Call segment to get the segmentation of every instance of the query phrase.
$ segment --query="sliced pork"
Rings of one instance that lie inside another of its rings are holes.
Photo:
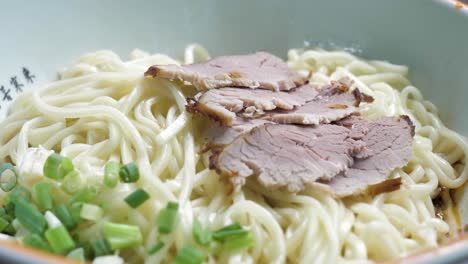
[[[234,185],[242,185],[247,177],[256,176],[259,182],[266,187],[278,189],[285,189],[290,192],[296,192],[311,187],[319,186],[331,192],[337,197],[342,197],[358,194],[372,194],[391,191],[398,189],[401,183],[401,179],[389,179],[388,177],[393,170],[405,166],[411,157],[411,150],[414,127],[408,117],[395,118],[391,117],[385,117],[372,121],[367,120],[359,116],[353,116],[335,124],[323,124],[316,126],[304,126],[273,124],[262,125],[255,127],[249,132],[240,132],[221,144],[215,149],[210,161],[210,167],[222,175],[227,176]],[[228,138],[220,134],[223,139]]]
[[[222,126],[218,123],[214,123],[207,128],[204,134],[204,138],[207,143],[207,149],[211,149],[218,148],[228,145],[234,141],[238,137],[242,135],[247,133],[254,128],[265,124],[269,124],[273,123],[267,120],[259,119],[249,119],[238,116],[230,127]]]
[[[343,118],[356,112],[358,107],[362,101],[371,102],[372,98],[363,94],[357,88],[350,93],[351,80],[348,78],[344,78],[318,89],[309,85],[305,85],[286,92],[276,92],[268,90],[258,89],[255,90],[229,87],[225,88],[215,89],[199,93],[194,97],[188,99],[188,111],[194,113],[200,113],[208,116],[218,121],[224,126],[230,126],[238,115],[248,118],[260,118],[269,120],[277,123],[315,125],[322,123],[329,123]]]
[[[389,174],[396,168],[400,168],[406,165],[411,157],[414,132],[414,127],[409,117],[404,116],[399,118],[391,117],[384,117],[373,121],[369,121],[359,117],[352,117],[341,123],[350,127],[358,135],[366,134],[362,138],[370,152],[369,156],[365,158],[357,158],[347,172],[339,175],[333,178],[328,182],[321,182],[326,184],[336,196],[340,197],[363,193],[375,194],[384,191],[388,192],[400,188],[401,179],[388,179]]]
[[[351,79],[345,78],[338,81],[332,81],[331,84],[327,85],[322,88],[314,99],[295,109],[290,111],[279,110],[270,112],[265,118],[274,122],[286,124],[296,124],[315,125],[323,123],[330,123],[341,119],[357,112],[358,107],[362,101],[368,102],[372,102],[373,98],[361,93],[357,88],[350,93]]]
[[[250,118],[256,118],[264,115],[266,111],[270,111],[275,109],[290,110],[303,105],[307,102],[312,101],[318,94],[318,90],[308,85],[304,85],[287,92],[276,92],[269,90],[259,89],[237,88],[229,87],[217,89],[212,89],[208,91],[199,93],[193,98],[188,98],[188,111],[193,113],[198,112],[220,121],[225,126],[231,126],[236,117],[236,114],[239,113],[245,117]]]
[[[246,178],[250,176],[257,176],[260,183],[267,187],[286,189],[291,192],[299,192],[319,179],[328,180],[341,173],[345,172],[353,163],[353,156],[366,156],[367,150],[364,142],[349,137],[350,130],[342,126],[329,124],[311,127],[275,124],[270,124],[254,128],[248,133],[238,137],[223,149],[215,151],[210,160],[210,167],[222,175],[230,177],[231,182],[237,185],[244,183]]]
[[[307,80],[307,77],[302,76],[288,68],[287,64],[279,58],[271,54],[264,52],[258,52],[253,54],[243,55],[222,56],[202,63],[187,65],[156,65],[149,68],[145,75],[149,77],[160,77],[173,80],[185,81],[190,83],[200,90],[228,87],[262,88],[277,91],[282,90],[286,91],[305,84]]]
[[[408,117],[385,117],[375,120],[368,120],[360,116],[358,108],[362,102],[372,102],[373,98],[362,93],[357,89],[351,90],[352,81],[347,77],[319,88],[306,84],[307,78],[289,70],[285,62],[269,53],[258,52],[253,54],[218,57],[203,63],[180,66],[176,65],[152,66],[144,75],[150,77],[159,77],[191,83],[201,92],[188,100],[187,110],[192,113],[202,114],[220,122],[212,122],[204,134],[208,148],[213,152],[210,158],[210,168],[225,176],[235,185],[243,185],[247,177],[256,177],[261,184],[269,188],[284,189],[290,192],[296,192],[311,188],[321,187],[339,197],[360,194],[373,194],[399,189],[402,179],[388,179],[391,172],[406,165],[410,158],[414,127]]]

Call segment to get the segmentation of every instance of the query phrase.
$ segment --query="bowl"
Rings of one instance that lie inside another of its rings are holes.
[[[0,72],[0,119],[7,113],[9,103],[19,94],[56,78],[58,69],[62,68],[84,53],[101,49],[112,49],[124,57],[135,48],[181,57],[184,46],[194,42],[204,45],[213,55],[265,50],[284,57],[288,48],[309,47],[320,47],[328,49],[348,49],[365,58],[389,60],[394,63],[408,65],[412,82],[439,108],[441,117],[449,127],[464,135],[468,135],[468,105],[465,100],[468,96],[468,8],[459,2],[445,0],[417,1],[396,0],[392,1],[363,0],[359,1],[329,1],[325,0],[305,1],[253,1],[249,0],[231,1],[200,0],[146,1],[103,0],[99,1],[23,1],[3,2],[0,20],[1,49]],[[27,263],[33,261],[28,255],[2,245],[0,249],[0,257],[10,260],[16,259],[17,263]],[[466,243],[460,249],[448,254],[439,254],[428,262],[449,262],[468,255]],[[461,190],[459,209],[468,206],[468,192]],[[463,225],[468,223],[468,211],[460,210]]]

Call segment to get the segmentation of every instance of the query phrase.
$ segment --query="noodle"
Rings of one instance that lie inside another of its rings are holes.
[[[294,50],[288,52],[288,65],[304,75],[313,70],[310,82],[321,84],[347,76],[354,81],[354,86],[375,99],[373,103],[366,104],[359,109],[363,115],[369,117],[409,115],[416,126],[412,160],[404,168],[395,170],[390,177],[403,177],[403,187],[398,191],[365,198],[334,199],[330,195],[312,190],[297,194],[291,194],[268,190],[252,180],[231,195],[219,175],[208,169],[208,154],[201,154],[202,145],[197,133],[204,125],[192,119],[185,111],[185,97],[194,91],[165,80],[145,80],[141,74],[152,64],[180,63],[163,54],[150,55],[140,50],[132,51],[131,60],[125,62],[111,51],[100,51],[84,55],[78,62],[60,73],[61,79],[37,90],[24,94],[14,102],[8,116],[0,124],[0,162],[12,162],[19,167],[21,185],[29,189],[41,178],[34,175],[34,170],[41,167],[49,149],[71,158],[80,174],[81,180],[87,184],[101,187],[97,200],[108,205],[103,220],[84,226],[77,231],[80,240],[85,241],[94,237],[105,220],[139,225],[145,240],[141,247],[120,251],[120,255],[130,263],[168,263],[173,260],[177,251],[191,241],[192,223],[197,219],[204,226],[214,229],[236,221],[249,228],[255,241],[253,248],[232,252],[206,252],[208,263],[357,263],[385,260],[405,255],[412,251],[436,247],[447,234],[454,235],[455,230],[447,224],[454,221],[453,215],[447,214],[447,222],[437,217],[432,199],[439,195],[438,185],[451,189],[459,187],[467,180],[468,145],[462,137],[444,126],[437,114],[437,109],[407,80],[408,68],[382,61],[366,61],[342,51]],[[141,171],[141,179],[135,184],[120,184],[114,189],[102,188],[103,168],[108,159],[127,163],[135,160]],[[170,236],[161,236],[154,225],[155,215],[170,200],[180,203],[180,220],[176,229]],[[122,199],[138,187],[144,187],[151,195],[150,200],[136,209],[129,208]],[[201,46],[194,44],[186,48],[184,64],[209,59],[209,53]],[[146,252],[157,240],[169,245],[150,257]],[[52,182],[55,196],[67,197],[60,189],[60,183]]]

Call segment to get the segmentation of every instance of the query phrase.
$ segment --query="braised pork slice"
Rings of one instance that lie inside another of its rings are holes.
[[[301,191],[319,179],[328,180],[341,173],[345,172],[353,163],[353,156],[366,156],[367,149],[363,142],[349,137],[350,130],[343,126],[328,124],[316,126],[304,126],[273,124],[268,124],[253,128],[249,133],[237,137],[232,143],[221,149],[215,150],[210,160],[210,167],[222,175],[227,176],[236,185],[243,185],[247,176],[257,176],[260,183],[267,187],[286,189],[291,192]]]
[[[395,190],[400,187],[401,179],[389,179],[388,176],[394,169],[404,167],[408,162],[412,153],[412,145],[414,133],[414,127],[409,117],[403,116],[399,118],[393,117],[385,117],[372,121],[366,120],[362,118],[353,116],[341,122],[345,125],[350,126],[353,131],[357,131],[357,135],[366,134],[361,139],[366,143],[367,147],[370,151],[370,155],[365,158],[356,158],[353,165],[345,172],[333,178],[328,182],[321,182],[328,185],[334,194],[338,197],[342,197],[355,194],[366,193],[375,194],[381,192],[386,192]]]
[[[230,127],[223,126],[218,123],[213,123],[205,130],[204,135],[204,139],[207,144],[207,149],[211,149],[218,148],[228,145],[234,141],[238,137],[242,135],[247,133],[254,128],[265,124],[269,124],[273,123],[267,120],[259,119],[249,119],[238,116],[234,121]]]
[[[241,55],[222,56],[202,63],[187,65],[156,65],[149,68],[144,76],[153,77],[160,77],[173,80],[185,81],[190,83],[200,90],[228,87],[262,88],[277,91],[282,90],[286,91],[305,84],[308,79],[289,69],[286,63],[279,58],[271,54],[264,52],[258,52],[253,54]]]
[[[351,80],[348,78],[344,78],[337,81],[333,81],[329,84],[321,88],[317,96],[312,100],[293,110],[287,111],[279,109],[271,112],[264,118],[274,122],[286,124],[294,124],[315,125],[323,123],[330,123],[341,119],[357,112],[359,106],[362,101],[367,102],[372,102],[373,98],[362,93],[357,88],[350,92]]]
[[[308,85],[304,85],[287,92],[281,91],[277,92],[269,90],[259,89],[239,88],[229,87],[217,89],[212,89],[205,92],[201,92],[194,97],[187,100],[188,104],[187,108],[189,112],[195,113],[196,112],[201,113],[221,122],[225,126],[230,126],[236,118],[237,113],[248,118],[256,118],[265,114],[265,111],[270,111],[275,109],[290,110],[303,105],[307,102],[312,100],[319,94],[317,89]]]
[[[200,113],[208,116],[218,121],[224,126],[230,126],[238,115],[248,118],[257,118],[266,119],[278,123],[294,124],[315,125],[322,123],[329,123],[343,118],[356,112],[358,107],[362,101],[371,102],[372,98],[363,94],[357,88],[350,93],[351,80],[348,78],[344,78],[337,81],[333,81],[319,89],[309,85],[305,85],[286,92],[281,91],[277,92],[261,89],[256,90],[230,87],[210,90],[205,92],[201,92],[192,98],[188,98],[188,111],[194,113]]]

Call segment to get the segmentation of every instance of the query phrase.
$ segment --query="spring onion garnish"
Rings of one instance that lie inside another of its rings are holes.
[[[8,192],[12,190],[16,185],[17,181],[17,174],[15,169],[13,165],[9,163],[6,163],[1,166],[0,167],[0,189],[4,191],[4,192]]]
[[[110,255],[112,252],[109,245],[105,239],[95,239],[97,240],[92,240],[90,243],[95,257]]]
[[[249,247],[253,246],[254,242],[253,238],[251,237],[250,233],[248,233],[245,235],[233,237],[227,240],[223,243],[223,248],[229,250],[236,250],[242,248]]]
[[[246,247],[249,247],[253,245],[254,241],[250,234],[247,230],[243,229],[239,223],[236,222],[232,224],[218,230],[213,233],[213,239],[214,239],[222,243],[223,248],[229,250],[234,250]]]
[[[138,226],[129,225],[112,223],[108,222],[104,224],[103,232],[104,236],[110,245],[113,250],[131,247],[141,244],[142,240],[142,235],[140,230]]]
[[[159,242],[157,243],[148,250],[148,254],[150,255],[154,254],[164,247],[164,242]]]
[[[15,230],[11,223],[14,219],[14,205],[13,203],[9,203],[9,205],[11,205],[13,209],[13,212],[11,216],[4,207],[0,207],[0,233],[9,234],[15,234]]]
[[[69,172],[73,171],[74,167],[72,161],[69,159],[58,154],[53,153],[49,156],[46,161],[43,170],[43,174],[47,177],[56,180],[62,180]]]
[[[17,230],[21,228],[22,228],[22,226],[18,219],[13,219],[15,220],[11,221],[11,225]]]
[[[13,226],[12,224],[9,224],[2,233],[14,236],[16,234],[16,230]]]
[[[49,229],[57,227],[63,225],[61,221],[50,211],[46,211],[44,215],[47,222],[48,226]]]
[[[27,246],[35,248],[41,250],[49,252],[53,252],[52,251],[50,247],[46,241],[39,235],[35,234],[33,234],[26,236],[23,240],[23,244]]]
[[[94,199],[97,195],[98,191],[95,187],[91,186],[88,186],[75,193],[71,198],[70,200],[70,204],[77,203],[75,202],[80,202],[84,203],[89,202]]]
[[[150,196],[145,190],[144,190],[140,188],[130,194],[124,199],[125,201],[130,207],[135,208],[139,207],[142,204],[151,197]]]
[[[118,163],[114,161],[110,161],[106,163],[104,170],[104,180],[103,182],[106,187],[112,188],[116,187],[119,179],[119,173],[120,167],[119,163]]]
[[[27,201],[19,197],[15,202],[15,213],[16,217],[23,226],[32,233],[41,234],[46,230],[47,222],[44,216],[31,204]]]
[[[25,188],[21,186],[19,186],[15,188],[9,193],[9,196],[7,196],[9,200],[5,201],[5,199],[3,200],[5,204],[10,202],[14,203],[20,199],[22,199],[29,202],[31,201],[31,195],[30,191]]]
[[[194,248],[190,246],[185,246],[178,252],[175,258],[174,263],[177,264],[198,264],[202,263],[205,257],[205,255],[201,252]]]
[[[87,259],[85,259],[84,249],[82,248],[77,248],[71,251],[71,252],[67,254],[67,258],[75,260],[82,262],[83,262]]]
[[[49,229],[45,232],[45,237],[49,243],[52,249],[55,253],[64,254],[68,252],[75,247],[75,242],[73,241],[64,225],[60,225]]]
[[[177,218],[178,204],[174,202],[168,202],[167,206],[160,213],[157,220],[158,227],[158,231],[163,234],[167,234],[171,232],[177,220]]]
[[[218,230],[213,233],[213,239],[217,240],[218,241],[224,242],[229,239],[231,239],[237,237],[244,236],[248,234],[248,231],[243,229],[241,225],[237,222],[234,223]]]
[[[96,221],[102,218],[103,214],[103,210],[99,206],[91,204],[85,203],[84,203],[81,208],[80,215],[81,218],[84,219],[92,221]]]
[[[5,208],[4,208],[0,206],[0,217],[4,217],[7,216],[7,212],[6,212]],[[3,200],[2,202],[4,202]]]
[[[32,190],[33,196],[40,210],[43,211],[52,209],[53,205],[53,200],[51,194],[51,185],[47,182],[39,182],[34,185]]]
[[[127,164],[125,165],[121,168],[119,173],[121,181],[126,183],[130,183],[138,181],[140,176],[139,174],[139,170],[136,164],[132,162],[132,163]]]
[[[200,245],[205,247],[209,246],[211,241],[212,241],[212,233],[210,230],[206,229],[203,228],[201,224],[198,220],[195,220],[192,227],[192,234],[195,241]]]
[[[83,220],[80,215],[81,215],[81,210],[83,203],[79,202],[74,202],[76,203],[72,203],[70,207],[70,213],[73,219],[76,223],[80,223]]]
[[[8,227],[9,223],[9,221],[1,217],[0,218],[0,232],[2,232]]]
[[[61,204],[59,204],[52,209],[52,211],[55,215],[67,228],[68,229],[72,229],[76,227],[76,223],[73,218],[71,214],[65,205]]]
[[[6,210],[5,208],[1,207],[0,208],[0,218],[4,220],[8,223],[12,222],[14,218],[14,217],[9,215]],[[2,231],[1,229],[0,232]]]
[[[83,181],[81,177],[77,171],[74,170],[70,172],[64,177],[61,187],[62,189],[69,194],[71,194],[75,193],[81,189],[83,185]]]
[[[7,195],[4,195],[1,200],[1,204],[5,206],[5,208],[4,207],[0,207],[1,208],[5,209],[5,212],[7,209],[6,207],[7,205],[12,203],[11,200],[11,194]]]
[[[9,201],[4,206],[6,207],[4,207],[6,214],[10,220],[10,221],[14,219],[15,217],[15,206],[13,202]],[[5,196],[3,200],[3,201],[7,200],[7,197],[9,200],[9,196]],[[6,217],[3,218],[7,219]]]

